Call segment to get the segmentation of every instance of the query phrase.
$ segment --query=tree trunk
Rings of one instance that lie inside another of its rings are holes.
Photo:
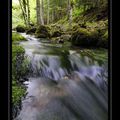
[[[72,24],[72,9],[71,2],[72,1],[68,0],[68,14],[69,24],[70,28]]]
[[[49,0],[47,0],[47,24],[49,24]]]
[[[27,15],[28,27],[30,24],[30,9],[29,0],[27,0]]]
[[[40,0],[36,0],[36,11],[37,21],[37,25],[40,25],[41,24],[40,11]]]
[[[54,20],[54,10],[52,10],[51,19],[50,23],[51,21],[53,24]]]
[[[26,14],[26,0],[23,0],[23,7]]]
[[[24,5],[26,4],[24,2],[26,1],[23,1],[19,0],[19,2],[22,12],[25,25],[27,26],[27,20],[26,7]]]
[[[43,12],[43,0],[41,0],[40,9],[40,14],[41,24],[44,25],[44,21]]]

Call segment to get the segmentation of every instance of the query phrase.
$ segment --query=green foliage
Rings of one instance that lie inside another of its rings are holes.
[[[73,12],[73,17],[80,16],[82,14],[83,10],[83,8],[76,8]]]
[[[14,28],[19,24],[24,25],[24,22],[22,18],[21,19],[22,13],[19,3],[20,2],[16,3],[17,2],[13,0],[12,3],[12,28]]]
[[[24,22],[22,11],[19,4],[19,0],[16,4],[16,1],[14,0],[12,2],[12,28],[16,28],[15,27],[20,24],[21,25],[25,25]],[[30,19],[33,24],[37,23],[36,22],[36,0],[29,0],[30,4],[30,15],[31,13]]]
[[[15,42],[26,41],[26,40],[23,36],[18,33],[14,32],[12,32],[12,42]]]
[[[93,9],[97,10],[101,10],[107,6],[107,0],[71,0],[71,5],[73,9],[73,20],[76,17],[80,16],[83,12],[87,11],[88,12],[87,10]],[[66,16],[67,18],[68,12],[68,1],[66,0],[50,0],[49,6],[49,10],[50,16],[49,14],[50,19],[50,23],[54,23],[60,20],[65,18]],[[13,27],[18,25],[18,23],[23,25],[24,24],[22,12],[18,1],[17,3],[13,0],[12,9],[12,14]],[[35,24],[37,19],[36,14],[36,0],[29,0],[30,4],[30,21]],[[47,21],[48,6],[48,2],[49,1],[45,0],[42,2],[44,3],[43,6],[43,17],[46,25]]]

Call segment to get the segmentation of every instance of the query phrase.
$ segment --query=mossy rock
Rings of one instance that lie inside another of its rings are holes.
[[[40,25],[37,29],[35,33],[36,37],[41,38],[50,38],[51,35],[50,35],[49,31],[48,26]]]
[[[14,45],[13,43],[12,48],[12,75],[15,77],[13,78],[20,82],[20,79],[26,75],[28,71],[28,67],[29,61],[28,60],[25,56],[25,49],[22,47],[18,45]]]
[[[55,32],[59,31],[58,32],[62,33],[66,31],[66,27],[60,24],[55,23],[57,24],[52,24],[50,25],[52,33],[52,36]]]
[[[36,27],[34,27],[32,28],[28,30],[27,30],[26,34],[34,34],[36,31]]]
[[[21,25],[18,25],[16,28],[17,33],[18,32],[21,32],[22,33],[26,31],[26,27]]]
[[[19,104],[19,103],[21,99],[25,94],[25,88],[18,84],[17,84],[16,80],[13,79],[12,82],[12,102],[14,106],[18,104]]]
[[[53,31],[52,37],[60,37],[62,34],[63,33],[59,31],[55,31],[54,33]]]
[[[87,26],[85,22],[81,22],[80,24],[79,22],[79,26],[82,28],[87,28]]]
[[[80,27],[78,24],[76,26],[75,24],[72,28],[72,30],[73,32],[79,29]]]
[[[72,34],[71,40],[72,44],[78,46],[82,46],[89,47],[96,46],[98,41],[98,36],[99,36],[97,31],[91,31],[93,32],[86,30],[88,29],[80,28]]]
[[[71,35],[67,34],[65,34],[60,37],[60,38],[64,40],[65,41],[70,41]]]
[[[26,41],[26,38],[25,38],[21,35],[19,33],[13,32],[12,33],[12,42],[13,42]]]
[[[22,63],[24,59],[24,57],[25,51],[23,47],[16,45],[13,44],[12,47],[12,76],[13,74],[16,79],[19,75],[18,76],[19,71],[18,73],[19,69],[17,67],[18,63]]]
[[[101,38],[98,43],[98,46],[105,48],[108,48],[108,29],[101,37]]]

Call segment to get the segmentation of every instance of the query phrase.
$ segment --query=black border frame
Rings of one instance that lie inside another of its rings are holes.
[[[10,63],[8,69],[8,120],[12,120],[12,39],[11,41],[12,37],[12,32],[11,27],[12,29],[12,0],[8,0],[8,63]]]

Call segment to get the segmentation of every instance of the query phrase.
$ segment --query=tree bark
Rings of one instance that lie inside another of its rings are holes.
[[[30,9],[29,0],[27,0],[27,15],[28,27],[30,24]]]
[[[19,1],[19,2],[22,12],[25,25],[27,26],[27,15],[25,10],[27,9],[23,7],[26,7],[24,6],[24,2],[20,0]]]
[[[41,24],[44,25],[44,21],[43,12],[43,0],[41,0],[40,9],[40,14]]]
[[[36,11],[37,21],[37,25],[40,25],[41,24],[40,11],[40,0],[36,0]]]
[[[49,24],[49,16],[50,18],[49,13],[49,0],[47,0],[47,24]]]
[[[68,0],[68,14],[69,24],[70,28],[72,24],[72,9],[71,2],[72,1]]]

